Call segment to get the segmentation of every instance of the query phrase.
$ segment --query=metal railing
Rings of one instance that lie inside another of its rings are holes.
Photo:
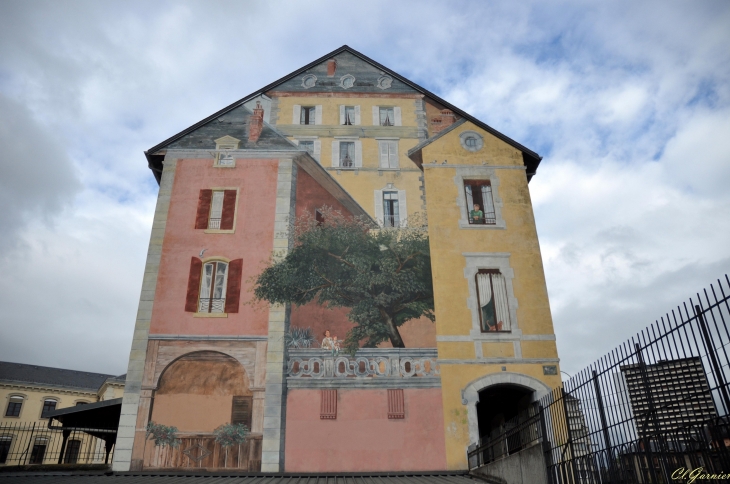
[[[670,483],[688,469],[702,468],[709,473],[730,472],[730,359],[728,355],[730,311],[730,280],[728,275],[574,376],[536,402],[529,417],[516,429],[528,438],[519,442],[523,446],[538,442],[542,443],[550,483]],[[468,456],[471,468],[483,465],[503,455],[504,444],[516,430],[507,429],[471,447]]]
[[[37,422],[6,422],[0,423],[0,466],[14,466],[60,464],[110,464],[113,454],[113,438],[105,440],[96,436],[101,432],[115,434],[117,430],[85,429],[64,430],[48,428],[48,421]]]
[[[221,219],[222,218],[209,218],[208,225],[208,229],[220,229]]]
[[[201,298],[199,301],[199,312],[204,313],[225,313],[225,298]]]

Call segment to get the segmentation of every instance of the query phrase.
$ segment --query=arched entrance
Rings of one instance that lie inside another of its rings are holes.
[[[550,387],[535,378],[523,374],[508,372],[500,372],[483,376],[469,383],[462,391],[462,403],[466,405],[470,444],[478,443],[480,436],[489,434],[497,422],[509,420],[511,414],[517,415],[520,405],[526,406],[550,392]],[[482,413],[481,420],[479,414],[480,409]],[[515,409],[509,406],[515,404]]]

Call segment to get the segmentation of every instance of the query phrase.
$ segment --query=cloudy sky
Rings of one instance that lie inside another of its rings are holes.
[[[230,103],[346,43],[436,93],[545,157],[531,187],[562,367],[572,374],[730,270],[730,4],[725,0],[580,2],[390,1],[207,1],[203,2],[7,1],[0,3],[0,204],[0,360],[118,374],[125,373],[157,189],[142,152]]]

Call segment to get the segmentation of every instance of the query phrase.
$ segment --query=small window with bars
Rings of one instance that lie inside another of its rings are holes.
[[[337,419],[337,389],[322,389],[321,392],[321,402],[320,419]]]
[[[11,396],[8,405],[6,409],[5,416],[8,417],[19,417],[22,407],[24,399],[22,396]]]
[[[466,199],[469,224],[477,224],[496,225],[496,214],[494,206],[491,184],[489,180],[464,180],[464,186]]]
[[[316,125],[316,106],[301,106],[300,123],[302,125]]]
[[[497,269],[480,269],[476,275],[476,283],[478,300],[480,324],[482,332],[510,331],[510,316],[506,280],[503,274]]]
[[[388,389],[388,419],[405,419],[404,393],[403,389]]]
[[[57,405],[57,401],[52,399],[45,399],[43,405],[41,416],[41,418],[48,418],[48,413],[53,411],[55,410]]]

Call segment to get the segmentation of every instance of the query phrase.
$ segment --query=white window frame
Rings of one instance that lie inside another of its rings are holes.
[[[225,314],[225,305],[227,286],[227,281],[229,273],[229,261],[221,259],[209,259],[202,262],[200,285],[198,295],[198,309],[197,313],[202,314]],[[212,298],[215,292],[218,264],[225,264],[226,268],[222,283],[222,297],[218,298]],[[206,272],[206,265],[213,264],[213,270],[211,273],[211,282],[207,292],[210,293],[204,298],[208,300],[207,310],[203,311],[203,306]],[[222,299],[220,311],[211,305],[212,299]]]
[[[469,294],[466,302],[472,316],[472,328],[469,335],[474,339],[481,341],[493,339],[500,339],[507,332],[515,336],[521,336],[517,316],[518,301],[515,296],[513,286],[514,272],[510,264],[511,253],[463,253],[466,262],[463,276],[468,280]],[[477,293],[476,276],[480,269],[494,269],[499,270],[505,280],[510,321],[509,331],[493,332],[482,332],[481,323],[479,301]]]
[[[21,418],[24,410],[26,406],[27,396],[22,394],[13,393],[8,395],[7,398],[6,404],[3,410],[2,418]],[[9,407],[12,402],[13,398],[22,400],[20,410],[17,416],[8,416],[7,414]]]
[[[402,112],[401,107],[397,106],[372,106],[372,116],[373,126],[392,127],[390,126],[384,126],[380,124],[380,108],[392,108],[394,112],[394,118],[392,126],[402,126]]]
[[[478,230],[502,230],[506,229],[506,223],[502,215],[502,209],[503,203],[499,193],[499,188],[500,182],[495,169],[487,166],[455,166],[456,174],[454,179],[458,192],[457,201],[460,211],[460,218],[458,222],[459,229]],[[488,180],[491,184],[493,203],[495,211],[495,224],[470,224],[468,218],[468,210],[464,182],[470,180]]]
[[[47,417],[43,417],[43,413],[46,401],[53,401],[57,404],[56,405],[53,410],[57,410],[60,402],[59,398],[55,397],[43,397],[41,400],[41,409],[39,418],[42,419],[49,418]]]
[[[354,112],[352,121],[351,125],[355,126],[359,126],[361,123],[360,105],[339,105],[339,125],[346,125],[345,120],[346,108],[350,107],[354,108]]]
[[[318,162],[320,162],[321,152],[321,141],[318,137],[310,136],[297,136],[293,141],[296,145],[300,145],[300,142],[313,142],[313,151],[309,154]]]
[[[347,137],[336,137],[332,143],[331,166],[340,170],[349,170],[362,168],[362,142],[359,138]],[[353,167],[340,167],[340,142],[355,142],[355,156]]]
[[[395,138],[377,138],[378,144],[379,169],[389,170],[395,170],[399,169],[399,139]],[[387,147],[388,151],[384,156],[384,148]]]
[[[320,125],[322,124],[322,105],[308,105],[304,107],[312,108],[313,107],[315,111],[315,116],[314,123],[304,124],[301,123],[301,117],[302,105],[296,104],[293,107],[293,111],[292,124],[305,126]]]
[[[406,191],[397,189],[391,182],[382,189],[378,190],[374,190],[374,199],[375,217],[376,221],[380,227],[384,227],[384,215],[383,192],[398,192],[399,220],[399,227],[406,227],[408,216],[407,206]]]

